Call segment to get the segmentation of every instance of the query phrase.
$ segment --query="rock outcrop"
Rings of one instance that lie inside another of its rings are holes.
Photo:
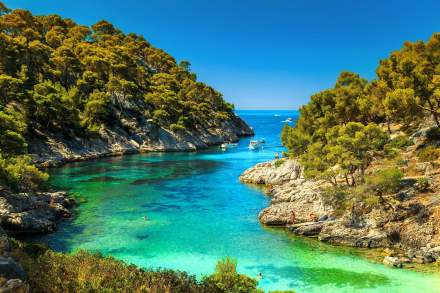
[[[137,116],[132,119],[124,118],[121,122],[122,126],[116,126],[99,130],[99,134],[92,137],[67,137],[63,134],[51,133],[42,133],[35,130],[27,136],[29,151],[36,164],[45,167],[59,166],[67,162],[87,160],[110,156],[132,153],[160,151],[193,151],[226,142],[237,141],[240,137],[254,135],[253,130],[239,116],[233,116],[232,118],[223,122],[221,126],[213,125],[196,126],[192,129],[175,133],[158,126],[154,122],[144,121],[139,122]]]
[[[0,187],[0,226],[10,233],[37,233],[52,232],[56,227],[58,221],[64,218],[69,218],[72,216],[70,210],[74,204],[73,199],[68,198],[65,192],[42,192],[34,194],[21,193],[17,194],[13,193],[7,189]]]
[[[268,194],[272,197],[270,205],[259,213],[259,221],[265,225],[284,226],[297,235],[316,237],[320,240],[334,244],[356,247],[373,248],[389,248],[393,253],[383,262],[390,266],[399,267],[408,262],[427,263],[440,259],[440,227],[436,224],[440,219],[440,197],[435,194],[423,195],[418,195],[417,186],[413,179],[406,182],[405,187],[391,198],[392,206],[360,207],[353,209],[342,214],[336,213],[334,207],[325,196],[322,191],[324,187],[329,186],[323,181],[306,180],[301,174],[301,168],[296,160],[283,159],[259,164],[247,170],[240,176],[240,180],[245,183],[266,185]]]

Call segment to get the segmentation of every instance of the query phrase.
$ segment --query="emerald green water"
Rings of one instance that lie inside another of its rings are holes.
[[[62,224],[57,232],[40,238],[57,250],[70,251],[81,248],[98,251],[146,268],[168,268],[182,270],[201,276],[213,272],[216,261],[226,256],[237,257],[240,272],[255,276],[260,272],[264,275],[259,287],[269,290],[293,288],[300,292],[440,292],[440,275],[388,268],[359,256],[356,250],[326,245],[315,241],[294,237],[282,230],[265,228],[258,223],[257,213],[268,204],[269,200],[260,190],[239,183],[238,177],[242,171],[258,162],[272,159],[274,152],[282,150],[279,141],[279,132],[286,117],[294,117],[296,113],[261,111],[244,111],[239,114],[254,127],[258,136],[265,137],[267,142],[265,149],[255,152],[247,151],[248,139],[243,139],[237,148],[223,152],[216,148],[201,152],[133,155],[72,164],[52,171],[51,181],[54,186],[69,190],[85,199],[84,203],[79,205],[77,218]],[[146,214],[150,220],[143,221]],[[275,117],[277,113],[282,117]]]

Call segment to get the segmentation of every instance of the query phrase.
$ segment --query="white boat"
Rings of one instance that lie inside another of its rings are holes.
[[[249,150],[256,150],[260,148],[261,146],[261,145],[260,141],[256,140],[251,140],[248,147]]]

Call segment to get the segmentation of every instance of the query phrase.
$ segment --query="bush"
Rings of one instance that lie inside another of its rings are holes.
[[[43,245],[33,244],[25,244],[15,240],[12,255],[23,267],[28,275],[30,285],[34,292],[42,292],[46,293],[57,292],[170,292],[221,293],[240,293],[263,292],[257,289],[257,281],[244,275],[238,274],[236,270],[236,261],[227,258],[217,264],[215,273],[198,282],[195,277],[184,272],[168,270],[144,270],[115,259],[111,257],[105,257],[98,253],[91,253],[83,250],[70,254],[54,252]]]
[[[403,149],[414,144],[413,143],[406,135],[399,135],[395,137],[387,144],[387,147],[390,147],[399,149]]]
[[[32,287],[34,292],[203,292],[203,286],[198,284],[194,276],[190,276],[182,272],[176,272],[169,270],[145,271],[132,265],[127,265],[111,257],[104,257],[97,253],[91,253],[82,251],[72,254],[66,254],[53,252],[49,250],[42,254],[35,256],[21,252],[15,252],[15,257],[28,274],[30,286]]]
[[[227,257],[227,258],[218,262],[214,274],[204,279],[204,283],[213,284],[221,290],[221,292],[230,293],[242,293],[259,292],[263,292],[257,289],[257,281],[247,276],[239,274],[236,270],[237,265],[237,261]]]
[[[185,127],[179,124],[176,124],[174,123],[170,125],[170,130],[175,133],[182,132],[184,132],[186,130]]]
[[[28,156],[23,155],[23,156],[14,157],[5,159],[0,154],[0,183],[10,187],[12,190],[17,191],[27,192],[36,190],[38,187],[48,179],[48,175],[38,169],[38,168],[31,164],[31,158]]]
[[[428,190],[430,186],[430,182],[428,178],[424,177],[422,177],[417,180],[417,189],[421,191],[426,191]]]
[[[281,165],[285,163],[285,160],[279,159],[280,160],[276,160],[275,163],[275,167],[277,168],[281,166]]]
[[[440,128],[436,127],[434,127],[427,131],[426,136],[428,140],[428,141],[432,142],[436,141],[440,141]]]
[[[370,189],[379,194],[385,194],[393,192],[396,192],[400,185],[401,180],[403,177],[403,173],[399,168],[391,167],[393,168],[382,169],[377,171],[372,175],[366,177],[366,188]]]
[[[338,185],[336,186],[330,186],[322,190],[322,195],[327,204],[329,204],[334,207],[334,214],[337,216],[341,216],[346,211],[351,208],[354,203],[355,198],[354,194],[355,188],[344,185]]]
[[[434,146],[428,146],[418,151],[417,155],[420,161],[423,162],[435,161],[436,160],[440,157],[440,149]]]

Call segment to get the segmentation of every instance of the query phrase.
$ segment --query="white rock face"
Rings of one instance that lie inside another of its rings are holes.
[[[327,216],[332,212],[332,208],[326,204],[321,195],[320,188],[327,184],[322,181],[305,180],[302,176],[302,172],[301,167],[296,160],[282,159],[283,163],[277,167],[276,160],[259,164],[247,170],[240,176],[240,180],[245,183],[258,184],[265,184],[272,188],[268,191],[272,197],[271,205],[259,214],[259,218],[262,223],[268,225],[284,225],[292,223],[292,211],[295,215],[296,222],[309,222],[312,216],[319,218]]]
[[[253,131],[239,116],[235,116],[228,120],[223,121],[221,125],[210,125],[196,126],[192,129],[177,133],[172,132],[147,121],[139,124],[132,121],[125,121],[125,124],[131,127],[129,131],[120,127],[101,129],[99,134],[94,137],[71,137],[67,138],[59,134],[49,133],[40,133],[27,138],[29,145],[29,151],[32,156],[35,163],[44,167],[48,167],[61,165],[67,162],[87,160],[103,157],[131,153],[162,151],[193,151],[215,145],[219,145],[224,142],[237,141],[240,137],[253,135]]]
[[[383,261],[387,265],[399,267],[404,263],[411,262],[427,263],[440,259],[440,229],[438,225],[438,216],[439,206],[437,201],[431,201],[431,205],[427,206],[422,202],[414,198],[416,191],[412,185],[396,194],[389,195],[389,201],[394,203],[392,209],[380,205],[373,208],[361,204],[355,209],[346,210],[342,215],[335,215],[334,209],[322,193],[322,188],[328,186],[327,182],[304,179],[301,175],[301,168],[297,161],[282,158],[283,162],[276,160],[259,164],[247,170],[240,176],[240,180],[245,183],[266,185],[268,193],[272,198],[270,205],[259,213],[259,221],[265,225],[286,226],[295,234],[307,236],[316,236],[322,241],[340,245],[369,248],[381,248],[392,247],[406,252],[407,257],[400,256],[399,258],[388,257]]]
[[[240,180],[245,183],[258,184],[274,185],[278,185],[289,181],[299,179],[301,176],[301,168],[296,160],[291,160],[281,159],[280,162],[283,162],[277,168],[276,163],[277,160],[262,163],[258,164],[253,167],[248,169],[240,176]]]

